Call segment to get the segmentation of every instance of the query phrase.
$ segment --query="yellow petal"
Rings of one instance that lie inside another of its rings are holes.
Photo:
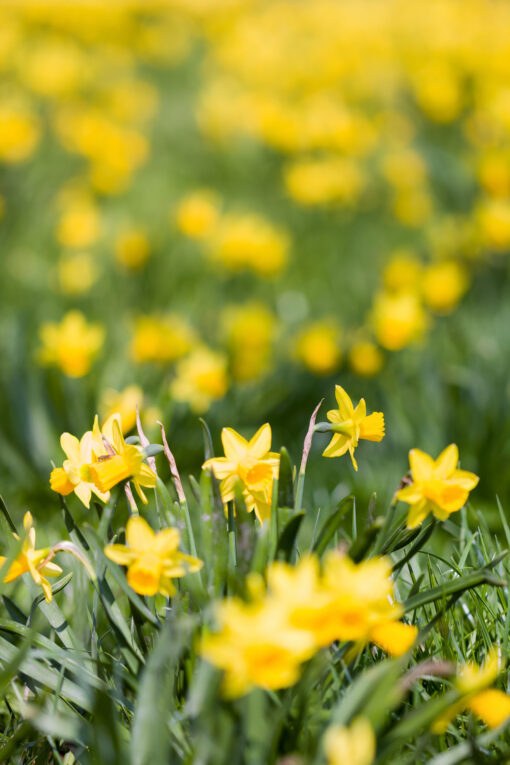
[[[219,458],[213,458],[208,460],[203,464],[202,468],[206,470],[211,469],[218,480],[221,480],[236,472],[238,464],[224,457]]]
[[[247,454],[248,442],[241,435],[231,428],[226,427],[222,429],[221,438],[224,450],[225,456],[229,459],[237,463]]]
[[[248,443],[248,452],[250,456],[256,459],[260,459],[264,457],[270,449],[272,436],[271,427],[269,423],[262,425]]]
[[[407,486],[397,492],[396,497],[398,500],[403,501],[409,504],[415,504],[423,499],[423,495],[421,489],[416,484],[412,484],[409,486]]]
[[[334,434],[330,442],[321,455],[327,457],[336,457],[344,455],[347,451],[351,440],[350,437],[343,434]]]
[[[456,468],[459,460],[458,447],[454,444],[450,444],[439,456],[436,460],[434,468],[434,478],[440,480],[450,477]]]
[[[154,542],[154,550],[162,557],[172,555],[178,548],[180,541],[180,533],[178,529],[172,528],[167,528],[157,533]]]
[[[470,491],[475,488],[479,481],[479,477],[475,474],[471,472],[462,470],[457,470],[452,474],[451,480],[464,489]]]
[[[341,386],[337,385],[335,387],[335,395],[339,408],[341,415],[343,420],[352,419],[354,412],[354,408],[351,399],[345,390]]]
[[[349,445],[349,451],[351,458],[352,463],[355,471],[358,471],[358,467],[357,462],[354,456],[354,451],[355,447],[353,446],[352,441]]]
[[[390,621],[378,625],[373,628],[370,635],[371,640],[393,656],[400,656],[407,652],[412,646],[415,641],[418,634],[417,626],[405,624],[399,621]]]
[[[130,565],[136,558],[136,553],[130,548],[124,545],[118,544],[112,544],[106,546],[104,549],[105,556],[114,562],[120,565]]]
[[[478,694],[468,702],[468,707],[488,725],[493,728],[497,727],[503,723],[510,715],[510,697],[501,691],[496,689],[488,689]]]
[[[435,465],[434,460],[426,453],[418,449],[412,449],[409,453],[409,459],[413,481],[418,483],[430,479],[432,476]]]
[[[430,506],[426,499],[423,499],[412,505],[411,505],[406,522],[407,528],[415,528],[420,525],[430,512]]]
[[[67,457],[75,464],[79,464],[81,461],[81,452],[79,440],[75,436],[65,431],[61,436],[60,443],[63,450]]]
[[[138,470],[136,478],[139,483],[143,486],[147,488],[154,488],[156,485],[157,477],[153,470],[149,466],[142,462]]]
[[[363,397],[359,402],[354,411],[353,418],[358,421],[363,420],[366,416],[366,403]]]
[[[81,482],[74,487],[74,491],[77,497],[81,500],[85,507],[90,508],[91,488],[89,484],[85,482]]]
[[[126,539],[129,546],[136,551],[150,551],[154,548],[155,542],[155,535],[152,529],[146,521],[140,516],[132,516],[128,521],[126,528]]]

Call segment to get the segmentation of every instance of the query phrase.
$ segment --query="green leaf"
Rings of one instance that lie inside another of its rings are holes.
[[[138,697],[136,702],[130,749],[131,753],[131,765],[166,765],[177,760],[170,757],[170,745],[169,724],[175,704],[175,677],[176,667],[183,650],[190,641],[195,621],[182,615],[176,618],[169,614],[158,637],[142,675]]]
[[[279,508],[287,507],[290,508],[294,507],[294,490],[293,469],[287,449],[283,446],[280,451],[280,456],[278,480],[278,498],[277,503]]]
[[[282,558],[287,561],[291,560],[295,547],[296,540],[303,520],[305,516],[305,512],[299,512],[292,517],[285,526],[279,537],[276,552],[276,559],[280,559]]]
[[[340,526],[341,522],[348,512],[352,510],[354,506],[355,500],[353,495],[349,495],[340,501],[335,511],[328,518],[323,525],[316,541],[313,547],[313,551],[320,557],[324,552]]]

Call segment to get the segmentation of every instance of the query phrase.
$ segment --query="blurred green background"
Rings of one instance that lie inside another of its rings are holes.
[[[362,444],[357,475],[346,460],[319,460],[326,438],[317,435],[310,461],[306,503],[327,507],[355,488],[362,505],[375,490],[384,509],[407,468],[407,450],[416,446],[437,455],[450,441],[459,444],[462,466],[482,475],[474,500],[492,516],[496,493],[504,503],[508,493],[510,313],[508,258],[510,235],[510,12],[506,3],[435,0],[426,6],[392,0],[278,1],[195,0],[67,4],[24,0],[0,8],[0,243],[3,267],[0,287],[0,486],[8,504],[50,513],[58,504],[47,483],[51,462],[62,462],[58,440],[63,430],[79,435],[120,404],[129,431],[135,402],[140,404],[148,434],[157,439],[156,419],[163,418],[182,473],[199,473],[203,452],[199,415],[207,420],[219,450],[219,429],[227,424],[249,435],[266,420],[273,426],[273,449],[285,444],[297,463],[312,408],[324,396],[323,415],[332,405],[335,382],[386,416],[387,435],[380,448]]]

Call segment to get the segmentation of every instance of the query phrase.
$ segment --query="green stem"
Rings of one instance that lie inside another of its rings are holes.
[[[439,600],[445,597],[474,588],[482,584],[489,584],[495,586],[505,586],[505,581],[490,573],[486,568],[464,577],[459,577],[452,581],[420,593],[410,598],[403,604],[406,612],[410,611],[434,601]]]
[[[228,509],[227,523],[229,546],[229,561],[231,570],[235,569],[237,565],[236,535],[235,525],[234,502],[230,500],[227,505]]]

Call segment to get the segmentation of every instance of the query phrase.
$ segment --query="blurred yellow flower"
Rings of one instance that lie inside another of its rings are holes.
[[[431,511],[439,520],[446,520],[450,514],[461,509],[467,501],[470,491],[475,488],[478,483],[479,479],[474,473],[457,469],[459,458],[458,449],[455,444],[451,444],[435,460],[427,454],[417,449],[412,449],[409,454],[412,483],[397,491],[396,498],[409,504],[410,508],[407,520],[407,527],[413,528],[421,524]]]
[[[303,160],[297,160],[288,166],[285,172],[285,185],[290,196],[303,205],[325,205],[333,203],[345,204],[351,206],[357,201],[363,189],[365,182],[364,174],[358,162],[348,157],[329,157],[325,159]]]
[[[107,448],[107,455],[96,460],[89,465],[89,474],[92,481],[101,492],[107,492],[117,484],[127,480],[132,481],[142,502],[147,505],[148,500],[141,487],[155,488],[157,477],[153,471],[143,460],[143,455],[140,447],[125,442],[121,428],[121,418],[118,412],[109,417],[101,429],[103,442],[106,438]]]
[[[173,580],[198,571],[202,568],[203,562],[197,558],[179,551],[180,533],[176,528],[167,528],[155,533],[146,521],[139,516],[131,516],[126,525],[126,544],[111,544],[106,546],[104,552],[107,557],[120,565],[127,566],[127,582],[137,594],[152,596],[158,593],[171,597],[177,593]]]
[[[135,270],[143,267],[149,258],[150,254],[150,244],[146,233],[141,228],[132,228],[123,232],[116,238],[115,245],[115,256],[116,260],[119,264],[127,269]]]
[[[478,230],[482,245],[490,249],[497,251],[504,251],[510,248],[510,198],[500,198],[488,199],[480,201],[475,209],[475,213]]]
[[[483,666],[479,667],[473,663],[466,664],[459,669],[456,681],[456,688],[463,694],[462,698],[443,713],[433,724],[432,729],[434,733],[441,734],[446,730],[451,721],[466,709],[470,710],[479,717],[491,728],[499,727],[510,715],[510,697],[502,691],[490,687],[504,667],[504,663],[498,655],[497,649],[493,647],[489,653]]]
[[[385,154],[381,161],[381,169],[384,176],[391,185],[397,189],[408,191],[420,186],[425,182],[427,175],[427,170],[426,165],[419,153],[409,148],[403,148],[405,149],[393,150]]]
[[[60,440],[61,447],[67,458],[64,462],[62,467],[53,469],[50,476],[50,485],[52,490],[64,496],[74,492],[86,507],[89,508],[92,492],[104,502],[109,500],[109,492],[100,490],[93,482],[90,471],[90,464],[107,455],[107,451],[103,443],[97,415],[96,415],[92,431],[87,431],[80,440],[69,433],[63,433]]]
[[[8,583],[28,572],[36,584],[42,587],[46,601],[50,602],[52,598],[51,585],[46,577],[55,577],[62,573],[62,569],[57,565],[51,562],[52,554],[51,547],[35,549],[36,536],[31,513],[26,511],[23,522],[25,535],[22,544],[21,551],[11,564],[4,578],[4,583]],[[5,563],[6,557],[0,556],[0,567]],[[19,540],[19,538],[15,533],[14,537]]]
[[[428,319],[417,292],[405,292],[394,293],[382,292],[377,295],[374,302],[372,320],[377,341],[385,348],[394,351],[399,350],[422,337],[428,325]]]
[[[299,678],[302,663],[312,656],[315,651],[313,638],[304,631],[293,628],[287,620],[285,612],[275,600],[260,600],[247,604],[237,599],[231,598],[218,603],[216,610],[217,632],[205,636],[202,640],[200,652],[207,661],[225,671],[223,690],[227,697],[241,697],[255,686],[275,690],[293,685]]]
[[[295,352],[298,359],[313,373],[319,375],[330,375],[339,367],[342,357],[340,344],[341,334],[339,327],[333,320],[324,319],[314,322],[303,329],[296,339]]]
[[[431,120],[440,123],[449,123],[457,118],[462,108],[462,87],[457,73],[454,67],[450,65],[446,58],[442,61],[438,60],[427,63],[413,76],[416,100],[423,111]]]
[[[174,314],[159,316],[142,316],[137,319],[130,350],[132,359],[137,363],[152,362],[170,363],[180,358],[190,351],[196,342],[196,335],[194,331],[184,318]]]
[[[410,227],[418,227],[425,224],[428,220],[432,212],[433,207],[431,198],[428,192],[423,188],[417,188],[409,191],[403,190],[395,194],[393,201],[393,211],[397,220],[403,224]]]
[[[286,613],[291,626],[311,634],[317,648],[329,645],[335,641],[355,641],[362,645],[372,640],[393,655],[401,655],[411,647],[417,636],[417,628],[398,621],[404,610],[393,599],[392,565],[390,560],[385,558],[374,558],[355,565],[348,556],[333,550],[326,555],[321,573],[318,558],[314,555],[303,556],[296,566],[281,562],[274,562],[268,567],[267,574],[269,596],[275,599]]]
[[[0,161],[8,163],[17,163],[28,159],[34,151],[38,143],[40,135],[40,129],[38,121],[34,113],[25,104],[3,99],[0,109]]]
[[[181,199],[175,212],[175,218],[178,229],[185,235],[191,238],[200,239],[210,236],[214,230],[219,218],[220,199],[214,192],[205,189],[201,189],[191,193]]]
[[[212,469],[215,476],[220,482],[220,489],[222,500],[225,504],[235,499],[236,487],[241,487],[248,512],[254,511],[261,524],[270,517],[273,482],[278,477],[279,454],[270,451],[272,434],[270,425],[266,423],[255,434],[252,438],[248,441],[231,428],[223,428],[221,436],[225,457],[213,458],[206,461],[203,465],[203,469]]]
[[[126,434],[134,428],[136,423],[136,415],[137,407],[142,415],[143,395],[143,391],[138,385],[130,385],[120,391],[110,388],[103,391],[100,398],[99,409],[103,420],[107,420],[113,415],[118,413],[120,417],[122,433]]]
[[[20,68],[20,75],[28,87],[36,93],[45,97],[60,98],[67,98],[80,87],[83,82],[90,77],[90,64],[85,54],[70,37],[65,39],[48,35],[41,39],[27,50]]]
[[[351,346],[348,355],[349,366],[356,375],[363,377],[371,377],[377,375],[382,369],[384,362],[384,357],[378,346],[369,341],[360,341]]]
[[[53,322],[47,322],[42,325],[39,330],[41,345],[39,352],[40,363],[56,365],[69,377],[81,377],[87,374],[104,341],[105,332],[103,327],[98,324],[88,324],[84,315],[78,311],[70,311],[63,318],[60,324]]]
[[[354,451],[358,445],[359,439],[363,439],[378,442],[382,440],[385,434],[384,414],[380,412],[375,412],[369,415],[366,414],[366,405],[365,400],[361,399],[355,409],[349,396],[341,386],[335,385],[335,395],[339,408],[328,411],[327,416],[332,425],[333,436],[330,443],[323,452],[324,457],[338,457],[349,451],[354,468],[358,469],[354,455]]]
[[[504,150],[492,149],[484,152],[478,161],[477,170],[477,176],[482,187],[490,196],[499,197],[510,197],[510,152],[509,147]]]
[[[56,230],[56,236],[57,240],[62,246],[72,248],[85,248],[94,244],[98,239],[100,232],[100,218],[98,210],[91,200],[83,199],[76,199],[63,209],[58,222]]]
[[[376,739],[372,728],[369,722],[362,718],[356,718],[349,727],[333,725],[327,728],[324,737],[324,749],[328,765],[371,765],[375,758],[376,748]]]
[[[225,310],[222,318],[226,336],[227,345],[231,355],[231,370],[233,378],[239,381],[244,382],[255,380],[267,371],[269,367],[273,341],[275,333],[276,318],[263,303],[255,301],[236,306],[230,306]]]
[[[383,277],[384,285],[387,290],[391,292],[400,292],[414,289],[421,279],[422,265],[416,254],[410,250],[404,249],[400,249],[392,252],[389,260],[384,270]]]
[[[96,263],[94,259],[89,253],[81,252],[75,253],[68,253],[60,257],[57,265],[58,283],[61,291],[66,294],[71,295],[78,295],[88,292],[98,279],[99,275],[99,271]]]
[[[456,306],[467,290],[469,282],[466,268],[456,261],[446,260],[429,265],[425,270],[422,280],[422,291],[425,304],[436,313],[445,314],[450,313]]]
[[[188,403],[193,411],[197,413],[205,413],[213,402],[223,397],[227,391],[229,383],[227,371],[227,360],[224,354],[212,350],[205,346],[198,346],[189,355],[178,362],[176,369],[176,376],[170,386],[170,394],[176,401]]]
[[[235,271],[247,268],[252,270],[259,275],[269,277],[279,274],[285,267],[288,259],[289,241],[288,235],[283,231],[275,227],[263,218],[254,214],[231,214],[223,217],[218,223],[211,238],[207,242],[208,249],[213,260],[219,263],[229,270]]]

